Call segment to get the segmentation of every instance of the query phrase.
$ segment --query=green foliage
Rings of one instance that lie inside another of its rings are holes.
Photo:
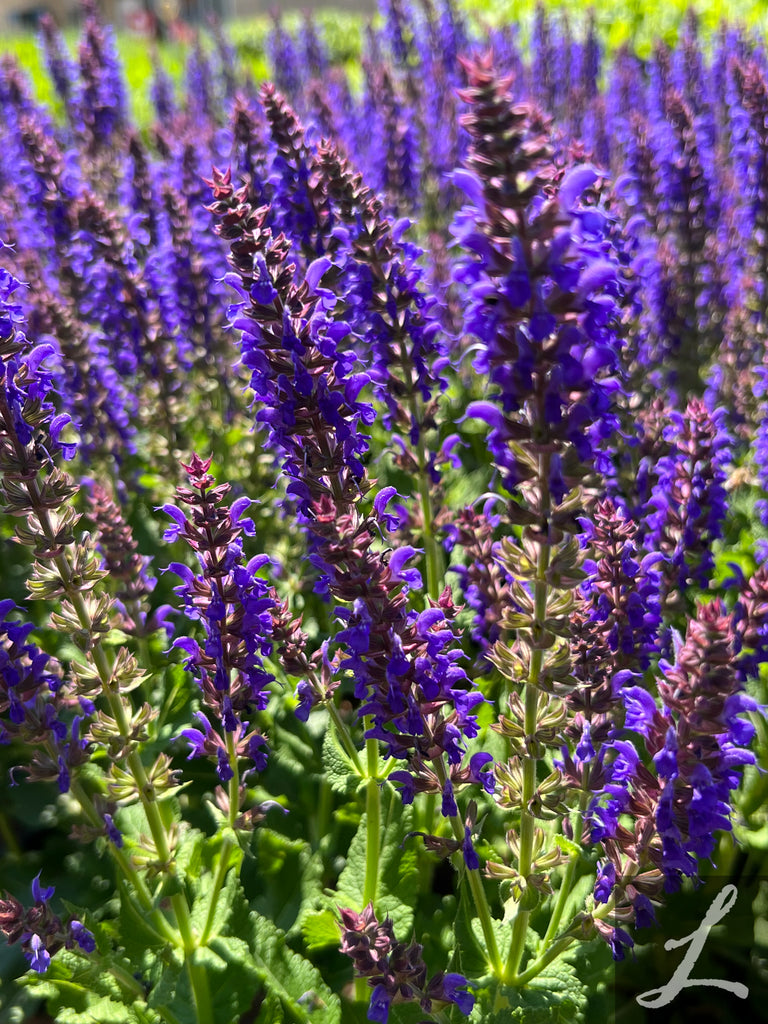
[[[250,958],[258,977],[269,992],[274,1008],[277,1000],[289,1015],[289,1019],[302,1024],[306,1021],[312,1024],[341,1024],[341,1009],[339,999],[323,981],[317,969],[287,946],[285,935],[268,920],[254,911],[250,916]],[[273,1010],[269,1010],[273,1015],[267,1020],[280,1020]]]
[[[466,976],[475,979],[482,978],[488,973],[488,956],[482,933],[477,933],[473,927],[474,917],[474,909],[466,885],[462,884],[454,927],[454,947],[452,957],[452,969]]]
[[[27,974],[20,982],[32,996],[46,1000],[49,1013],[64,1024],[82,1024],[93,1021],[99,1024],[157,1024],[161,1019],[147,1007],[142,987],[133,976],[133,965],[124,955],[114,952],[104,955],[90,956],[63,950],[54,959],[45,975]],[[97,926],[93,934],[102,939]]]
[[[322,759],[325,778],[335,793],[345,797],[350,797],[361,788],[363,780],[350,759],[341,748],[332,729],[329,728],[325,734],[322,750]]]
[[[246,865],[243,878],[252,880],[258,887],[258,893],[253,902],[253,908],[269,918],[285,931],[292,934],[300,930],[304,918],[314,907],[322,892],[321,862],[305,840],[292,840],[273,830],[263,827],[255,833],[253,846],[254,860]]]
[[[302,934],[307,950],[311,952],[317,950],[333,946],[338,946],[340,937],[339,928],[336,918],[330,908],[321,911],[308,914],[302,925]]]
[[[478,991],[479,998],[470,1017],[470,1024],[550,1024],[579,1024],[584,1021],[588,997],[588,991],[583,981],[572,964],[557,960],[526,986],[519,988],[493,983]]]

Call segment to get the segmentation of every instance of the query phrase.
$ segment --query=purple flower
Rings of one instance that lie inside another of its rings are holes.
[[[455,801],[453,787],[450,779],[446,779],[442,792],[442,814],[446,817],[452,817],[458,815],[458,809]]]
[[[391,772],[387,779],[398,788],[403,804],[408,805],[413,803],[415,796],[415,782],[411,773],[403,770]]]
[[[443,981],[443,990],[445,999],[456,1004],[462,1014],[467,1016],[471,1013],[476,999],[472,993],[460,990],[467,988],[469,983],[465,977],[459,974],[453,973],[449,973],[444,976]]]
[[[216,771],[219,779],[222,784],[226,784],[234,776],[234,772],[232,768],[226,751],[219,746],[216,751],[217,761],[217,766]]]
[[[656,766],[659,777],[669,780],[673,779],[678,775],[677,752],[678,747],[676,734],[673,725],[667,729],[663,748],[654,756],[654,762]]]
[[[465,826],[465,833],[462,845],[462,850],[465,863],[469,870],[478,870],[480,866],[479,859],[472,843],[471,830],[469,826]]]
[[[110,841],[118,848],[122,848],[123,844],[123,836],[117,828],[111,815],[107,813],[103,815],[104,821],[105,833]]]
[[[39,973],[45,973],[50,965],[51,959],[50,955],[46,949],[40,936],[36,934],[32,934],[25,943],[24,954],[30,965],[31,969]]]
[[[93,953],[96,948],[96,944],[93,934],[80,922],[76,920],[72,920],[69,925],[70,931],[73,938],[84,952],[89,953]]]
[[[391,996],[384,985],[377,985],[373,990],[367,1015],[367,1019],[382,1024],[387,1024],[391,1000]]]
[[[594,889],[594,897],[597,902],[602,903],[607,903],[616,882],[616,869],[614,864],[610,861],[602,864],[598,864],[598,869],[596,883]]]
[[[405,545],[396,549],[391,556],[388,564],[392,579],[396,582],[402,582],[406,589],[421,589],[423,585],[420,573],[415,569],[406,569],[405,564],[413,557],[422,552],[407,545]]]
[[[641,893],[637,893],[632,901],[635,912],[635,924],[639,928],[651,927],[656,924],[656,919],[655,910],[649,898]]]
[[[652,695],[641,687],[634,686],[632,687],[623,687],[620,692],[626,708],[625,727],[647,738],[649,731],[658,707]]]
[[[32,883],[32,895],[35,903],[46,903],[54,894],[56,888],[52,886],[44,889],[41,889],[39,881],[41,873],[37,874]]]
[[[471,756],[469,764],[469,774],[470,780],[478,784],[482,785],[486,792],[493,796],[496,783],[495,777],[492,769],[493,759],[492,755],[484,752],[480,752]]]
[[[399,496],[395,488],[390,486],[384,488],[379,492],[374,500],[374,509],[379,517],[384,523],[388,530],[395,530],[399,528],[400,524],[400,515],[385,512],[386,507],[392,499]]]

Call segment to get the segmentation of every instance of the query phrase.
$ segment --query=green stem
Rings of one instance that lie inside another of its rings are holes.
[[[427,593],[434,600],[439,599],[443,574],[443,563],[442,552],[434,532],[434,519],[423,428],[419,405],[414,397],[409,406],[414,421],[420,424],[417,450],[419,487],[423,524],[423,535],[427,573]]]
[[[442,569],[442,553],[434,532],[434,523],[431,499],[429,491],[429,480],[426,468],[420,467],[419,477],[423,527],[423,533],[427,570],[427,589],[429,596],[435,600],[439,598],[441,589]]]
[[[556,959],[576,940],[576,936],[570,933],[570,926],[564,935],[555,940],[552,945],[522,973],[509,980],[508,984],[518,987],[522,987],[538,975],[552,962]],[[607,903],[592,911],[590,915],[593,920],[603,919],[611,913],[615,906],[615,901],[612,896]]]
[[[331,719],[336,731],[337,737],[361,778],[366,774],[360,759],[359,753],[353,741],[347,725],[343,720],[333,700],[329,700],[327,705]]]
[[[540,644],[546,618],[548,590],[547,575],[550,559],[550,544],[548,539],[539,544],[534,595],[533,640],[536,645],[531,654],[529,678],[525,684],[524,727],[526,743],[535,736],[537,727],[538,699],[538,686],[543,660],[544,651]],[[536,787],[537,758],[529,753],[523,760],[523,786],[522,791],[518,873],[524,882],[531,872],[533,847],[535,832],[535,820],[529,809]],[[531,911],[520,907],[514,920],[512,938],[505,973],[508,978],[515,975],[519,967],[525,945],[525,940]],[[539,456],[539,484],[541,488],[541,514],[548,521],[550,504],[549,485],[550,456],[545,453]]]
[[[183,893],[176,893],[170,900],[184,947],[199,1023],[204,1024],[213,1019],[207,977],[204,970],[192,963],[192,953],[195,947],[191,924],[189,907]],[[165,826],[140,756],[134,748],[127,756],[126,761],[136,783],[138,795],[144,809],[160,863],[168,870],[173,869]],[[121,695],[113,688],[111,667],[106,652],[99,644],[95,644],[90,653],[102,686],[102,691],[107,700],[121,736],[128,737],[131,731],[129,719]],[[53,559],[67,595],[84,630],[90,634],[92,623],[86,603],[80,590],[73,583],[72,568],[66,554],[62,551]],[[55,538],[47,509],[41,506],[36,481],[31,481],[28,486],[33,505],[44,533],[54,548]]]
[[[575,940],[575,936],[565,935],[548,948],[541,956],[522,973],[510,979],[508,983],[517,987],[522,987],[542,972],[547,966],[561,955]]]
[[[319,846],[330,831],[331,815],[333,803],[333,799],[331,786],[326,778],[321,778],[319,785],[319,796],[318,811],[316,825],[316,842]]]
[[[433,793],[425,794],[423,804],[424,819],[423,820],[423,827],[426,832],[430,834],[434,833],[435,823],[435,819],[437,803],[437,796]]]
[[[211,1001],[207,975],[204,967],[194,964],[193,959],[196,943],[191,924],[190,909],[183,891],[171,896],[171,904],[183,945],[198,1022],[203,1024],[213,1019]],[[138,795],[145,812],[160,864],[169,872],[174,870],[164,822],[150,782],[138,751],[134,749],[127,756],[127,764],[136,783]],[[104,650],[98,646],[93,650],[93,658],[103,684],[103,689],[121,734],[127,737],[130,733],[130,725],[121,696],[110,688],[111,670]],[[81,620],[88,614],[81,593],[77,592],[72,594],[73,604]]]
[[[226,732],[226,738],[227,754],[232,776],[229,781],[228,788],[228,798],[229,802],[228,823],[231,829],[235,830],[235,824],[239,813],[240,793],[240,784],[238,760],[233,732]]]
[[[540,947],[545,949],[554,939],[557,934],[561,919],[570,896],[576,868],[581,855],[580,853],[570,853],[561,881],[555,905],[545,934]],[[575,817],[573,834],[577,843],[581,836],[583,815],[590,795],[589,790],[589,765],[585,765],[585,772],[579,807]]]
[[[366,744],[367,770],[368,779],[366,793],[366,862],[363,895],[363,908],[370,903],[375,904],[378,886],[381,820],[381,796],[378,782],[379,756],[378,742],[374,739],[367,739]],[[357,1001],[364,1002],[369,998],[370,990],[365,978],[355,978],[355,995]],[[369,718],[364,719],[366,731],[372,725]]]
[[[109,842],[109,849],[125,879],[131,884],[144,911],[159,937],[171,942],[175,945],[179,945],[179,935],[169,924],[160,911],[153,906],[153,900],[144,880],[131,862],[124,850]],[[72,779],[70,783],[70,791],[78,802],[84,814],[93,826],[102,829],[103,823],[91,800],[77,779]]]
[[[466,867],[465,874],[470,890],[477,918],[480,922],[485,940],[490,966],[497,978],[503,978],[503,963],[500,955],[493,925],[493,921],[479,869],[471,869]],[[463,844],[465,837],[465,826],[459,814],[449,817],[450,823],[455,839]],[[444,786],[447,779],[447,775],[444,762],[442,757],[435,758],[432,762],[441,785]]]
[[[146,994],[144,989],[140,982],[125,970],[117,965],[112,964],[109,969],[109,973],[116,979],[126,994],[132,997],[132,1001],[146,1001]]]
[[[230,855],[234,847],[234,842],[230,836],[225,836],[220,852],[217,867],[217,871],[212,891],[207,915],[204,927],[199,940],[199,946],[205,946],[208,942],[214,921],[217,901],[228,872]]]
[[[564,911],[571,893],[572,884],[579,855],[571,854],[562,877],[555,905],[545,934],[541,943],[541,948],[546,949],[552,942],[557,933]]]
[[[171,903],[179,925],[191,987],[196,1016],[197,1024],[207,1024],[214,1020],[207,973],[204,966],[194,963],[194,954],[198,946],[192,929],[187,902],[182,891],[171,896]]]
[[[367,820],[366,843],[366,861],[363,897],[363,905],[375,904],[378,885],[380,844],[381,840],[381,795],[377,776],[379,759],[378,742],[374,739],[367,739],[366,744],[368,779],[366,793],[366,814]],[[366,729],[370,727],[370,721],[366,720]]]

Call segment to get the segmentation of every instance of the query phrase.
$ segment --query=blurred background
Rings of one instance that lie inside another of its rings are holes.
[[[118,28],[154,37],[173,36],[185,25],[205,23],[212,16],[222,20],[242,20],[267,15],[278,7],[281,13],[325,6],[362,14],[374,12],[377,0],[333,0],[325,3],[314,0],[280,0],[279,5],[273,0],[99,0],[98,6],[106,20]],[[77,0],[0,0],[0,34],[27,29],[36,30],[41,14],[50,13],[59,27],[64,28],[78,24],[81,18],[81,5]]]

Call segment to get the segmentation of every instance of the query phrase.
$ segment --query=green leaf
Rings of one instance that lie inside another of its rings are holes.
[[[230,870],[225,881],[214,902],[212,920],[209,935],[214,936],[223,931],[230,923],[237,903],[240,902],[244,908],[247,904],[240,885],[237,872]],[[208,918],[215,877],[213,873],[204,873],[195,887],[197,891],[190,915],[192,928],[199,934],[203,934]]]
[[[324,736],[322,750],[322,759],[325,776],[333,791],[347,797],[355,793],[363,782],[362,778],[356,770],[352,761],[344,752],[336,739],[333,729],[329,728]]]
[[[281,1003],[278,997],[273,993],[268,993],[261,1007],[257,1018],[255,1024],[284,1024],[285,1019]]]
[[[301,926],[301,931],[307,950],[311,952],[320,949],[340,945],[340,932],[335,916],[329,908],[319,911],[307,914]]]
[[[205,956],[215,957],[217,966],[214,973],[208,972],[208,976],[214,1013],[215,1024],[236,1024],[253,1003],[254,995],[258,990],[260,975],[253,962],[248,945],[245,941],[234,935],[220,935],[211,941]],[[247,934],[248,925],[246,917],[242,927],[243,934]],[[225,963],[225,970],[219,970],[220,963]]]
[[[200,875],[203,849],[206,838],[202,831],[195,829],[188,829],[184,833],[182,838],[175,850],[173,863],[175,874],[180,878],[194,879]]]
[[[101,1024],[133,1024],[139,1019],[125,1003],[115,1001],[106,996],[89,1003],[85,1011],[66,1008],[58,1011],[56,1018],[57,1024]]]
[[[555,844],[564,852],[569,855],[576,856],[582,856],[582,848],[562,834],[555,834],[553,837]]]
[[[198,1024],[196,1016],[194,998],[190,983],[188,972],[178,951],[174,950],[173,957],[167,959],[159,976],[158,982],[151,990],[148,1000],[150,1006],[158,1011],[166,1024]]]
[[[459,899],[454,929],[455,943],[452,959],[452,967],[470,979],[480,978],[488,973],[488,960],[486,948],[482,933],[478,936],[473,928],[474,912],[474,905],[470,897],[467,884],[462,884],[460,888]]]
[[[59,1021],[70,1024],[138,1024],[147,1018],[146,1011],[138,1017],[138,1009],[142,1004],[137,998],[140,989],[132,977],[132,964],[121,955],[113,952],[103,957],[97,953],[87,957],[73,951],[61,950],[54,958],[44,977],[30,973],[18,981],[36,998],[46,1000],[49,1012]],[[93,926],[99,949],[102,945],[104,925]],[[131,1009],[134,1005],[138,1008],[136,1014]]]
[[[250,962],[272,998],[277,998],[293,1019],[303,1024],[341,1024],[341,1010],[338,997],[325,984],[316,968],[287,945],[285,935],[268,920],[255,912],[250,913]],[[221,940],[217,939],[212,944],[213,948],[222,955]]]
[[[318,768],[316,752],[310,744],[287,729],[276,725],[274,731],[275,735],[274,752],[274,761],[299,779],[306,783],[307,774],[316,774]]]
[[[167,941],[159,939],[156,933],[148,927],[146,918],[139,907],[134,891],[126,881],[119,881],[120,909],[118,920],[118,929],[119,941],[127,958],[132,962],[143,967],[144,958],[148,953],[153,963],[156,958],[156,950],[167,945]]]
[[[404,807],[398,795],[390,788],[386,788],[382,796],[387,809],[384,826],[381,832],[378,866],[378,881],[374,906],[378,919],[391,916],[397,936],[404,936],[412,929],[415,906],[419,887],[418,856],[415,844],[411,843],[401,846],[405,836],[412,826],[412,807]],[[359,826],[350,846],[346,864],[339,879],[335,901],[358,912],[362,911],[365,879],[367,834],[367,814],[363,814]]]
[[[580,1024],[584,1021],[588,998],[588,990],[573,965],[560,959],[551,964],[525,987],[517,988],[493,983],[477,991],[478,999],[469,1019],[471,1024]]]
[[[255,860],[244,864],[242,880],[248,891],[256,890],[258,894],[252,901],[252,909],[269,918],[280,928],[287,932],[298,931],[302,917],[322,895],[321,866],[313,857],[309,844],[302,839],[291,839],[263,826],[254,836]]]

